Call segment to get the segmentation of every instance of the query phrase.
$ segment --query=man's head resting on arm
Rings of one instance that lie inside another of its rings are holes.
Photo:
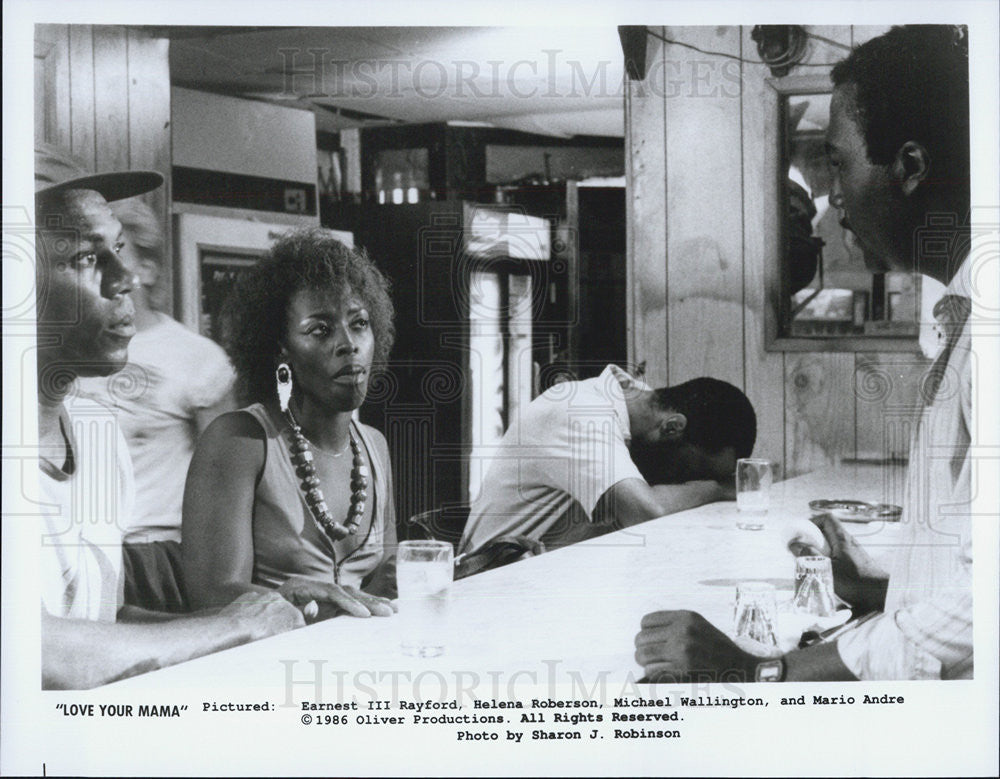
[[[724,481],[733,478],[736,459],[750,456],[756,439],[756,415],[750,402],[740,390],[727,382],[707,377],[700,377],[675,386],[662,388],[643,393],[629,401],[629,413],[632,432],[630,451],[633,461],[649,484],[672,484],[705,479]]]

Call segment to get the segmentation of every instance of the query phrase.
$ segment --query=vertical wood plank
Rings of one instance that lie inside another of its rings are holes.
[[[57,57],[55,61],[54,86],[55,105],[54,110],[54,122],[51,128],[51,142],[56,144],[65,149],[71,149],[70,86],[69,47],[69,25],[58,25],[59,31],[59,37],[57,47]]]
[[[931,363],[920,354],[890,353],[886,354],[860,353],[856,355],[854,387],[856,401],[857,453],[859,457],[888,458],[907,457],[911,435],[923,404],[921,385]]]
[[[781,244],[779,198],[780,188],[778,143],[779,109],[777,94],[765,81],[771,75],[766,66],[744,62],[742,66],[742,128],[744,313],[745,392],[756,410],[758,430],[755,452],[779,464],[779,472],[785,471],[785,418],[784,361],[781,353],[766,352],[768,314],[778,292],[777,265]],[[752,26],[742,29],[743,59],[756,60],[755,44],[750,37]]]
[[[741,135],[739,63],[730,57],[703,54],[675,44],[665,44],[668,87],[666,94],[668,359],[670,383],[674,384],[706,374],[744,387],[742,230]],[[739,27],[687,27],[667,29],[666,37],[709,51],[724,52],[738,58],[740,50]]]
[[[93,30],[94,62],[95,75],[94,84],[94,98],[96,151],[95,168],[99,171],[127,170],[129,163],[128,69],[126,33],[123,27],[95,26]]]
[[[70,114],[71,142],[70,151],[93,169],[96,161],[94,98],[94,61],[92,28],[88,25],[69,25]]]
[[[145,200],[161,218],[165,236],[164,253],[161,274],[157,287],[157,306],[167,313],[173,312],[173,279],[170,178],[171,166],[169,47],[168,40],[152,38],[142,31],[131,29],[127,33],[128,82],[127,99],[128,131],[128,167],[132,169],[151,169],[162,173],[166,181],[163,186],[144,196]]]
[[[627,242],[626,282],[627,286],[628,360],[634,365],[645,363],[645,378],[654,387],[668,384],[666,258],[667,235],[666,228],[665,71],[663,64],[663,43],[650,35],[647,39],[647,77],[642,81],[627,81],[625,102],[626,118],[626,157],[628,188],[626,204]],[[649,28],[662,35],[664,28]]]
[[[839,458],[855,456],[855,411],[853,377],[854,367],[854,355],[849,353],[804,353],[796,355],[787,354],[785,375],[786,393],[786,453],[785,478],[794,476],[836,463]]]
[[[52,45],[40,40],[36,36],[33,68],[34,122],[34,139],[36,144],[48,141],[49,132],[47,130],[54,120],[49,117],[54,114],[53,103],[53,96],[48,90],[53,78],[46,72],[52,69],[49,59],[53,49]]]
[[[39,44],[45,49],[43,62],[36,61],[35,108],[36,120],[36,138],[69,150],[71,146],[70,131],[69,25],[47,24],[38,24],[35,33],[37,58],[39,54]],[[37,130],[41,129],[40,139]]]

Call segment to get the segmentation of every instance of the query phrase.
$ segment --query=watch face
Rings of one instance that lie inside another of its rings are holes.
[[[782,680],[784,668],[784,662],[780,659],[776,659],[762,662],[756,666],[756,681],[761,682],[776,682]]]

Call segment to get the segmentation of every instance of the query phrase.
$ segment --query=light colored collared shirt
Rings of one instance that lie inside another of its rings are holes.
[[[972,594],[972,561],[970,504],[971,355],[968,316],[971,304],[967,258],[934,311],[946,337],[945,347],[924,385],[926,402],[911,445],[899,549],[894,553],[884,614],[839,638],[837,647],[844,664],[861,680],[888,680],[936,678],[972,678],[973,666]]]
[[[157,324],[137,333],[129,344],[128,363],[123,370],[108,377],[78,379],[81,396],[91,398],[117,411],[119,424],[127,442],[135,472],[136,506],[126,531],[126,540],[131,543],[159,541],[181,541],[182,502],[187,472],[198,438],[197,413],[215,405],[227,395],[235,379],[235,374],[223,350],[211,340],[194,333],[169,317],[159,314]]]
[[[495,539],[509,535],[521,535],[544,542],[548,546],[572,542],[575,532],[590,524],[596,503],[606,491],[624,479],[643,478],[630,456],[628,445],[631,437],[626,399],[630,391],[648,390],[647,386],[611,364],[597,378],[554,385],[526,406],[505,432],[484,479],[480,495],[473,504],[459,549],[461,553],[474,552]]]

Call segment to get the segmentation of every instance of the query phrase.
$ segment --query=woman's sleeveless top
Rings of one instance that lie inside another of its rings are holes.
[[[372,467],[373,510],[370,525],[360,527],[358,533],[335,543],[324,533],[313,518],[303,495],[291,459],[285,427],[277,428],[264,406],[258,403],[243,409],[260,423],[266,434],[266,458],[262,474],[256,489],[253,509],[254,583],[276,588],[289,578],[296,575],[359,587],[363,578],[374,569],[382,558],[386,520],[395,514],[387,509],[391,499],[387,487],[390,464],[382,461],[379,449],[373,445],[369,428],[352,421],[353,429],[365,448]]]

